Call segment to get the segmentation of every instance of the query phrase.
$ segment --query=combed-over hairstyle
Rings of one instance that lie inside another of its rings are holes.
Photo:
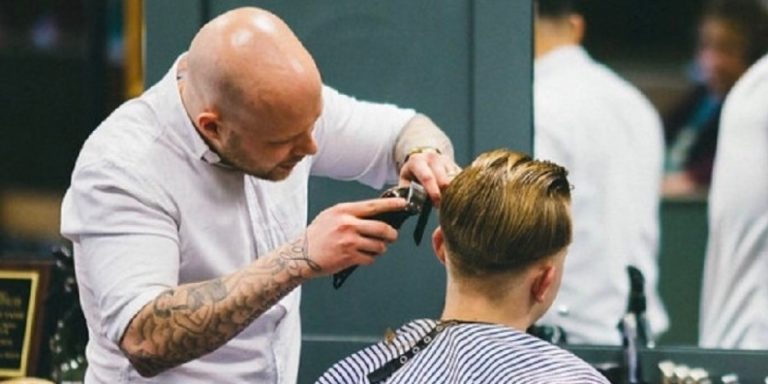
[[[442,194],[439,217],[450,259],[460,273],[467,276],[481,276],[519,270],[545,257],[555,254],[571,243],[572,227],[569,211],[570,189],[566,169],[551,162],[534,160],[525,154],[501,149],[481,154],[475,161],[456,176]]]

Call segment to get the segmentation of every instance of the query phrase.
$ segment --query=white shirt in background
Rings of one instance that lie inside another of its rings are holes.
[[[629,283],[626,265],[635,265],[645,274],[648,303],[648,315],[653,334],[667,330],[668,319],[657,291],[659,230],[659,189],[662,176],[663,156],[662,126],[656,111],[640,92],[609,69],[593,61],[582,47],[570,46],[555,50],[536,60],[534,68],[534,153],[537,158],[552,160],[566,167],[573,187],[572,196],[573,241],[566,258],[564,277],[556,302],[538,323],[560,325],[566,330],[569,343],[618,344],[622,341],[616,326],[627,308]]]
[[[699,340],[701,346],[711,348],[768,349],[768,56],[765,56],[750,68],[729,93],[723,108],[709,199],[709,232],[701,302]]]
[[[391,106],[358,101],[325,86],[323,92],[324,109],[313,131],[319,147],[318,153],[301,161],[286,180],[279,182],[259,180],[219,164],[219,157],[209,149],[193,127],[180,101],[175,64],[164,78],[141,97],[124,103],[91,134],[80,153],[62,208],[62,233],[73,242],[76,270],[82,304],[89,330],[87,383],[296,383],[300,348],[299,287],[266,312],[233,339],[213,352],[149,379],[140,377],[117,347],[130,320],[145,305],[162,292],[182,284],[212,279],[235,271],[281,245],[298,237],[307,225],[307,185],[310,174],[357,181],[376,187],[397,180],[392,148],[400,130],[416,113]]]

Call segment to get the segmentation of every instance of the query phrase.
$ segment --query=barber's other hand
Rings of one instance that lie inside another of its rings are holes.
[[[364,201],[338,204],[321,212],[308,227],[306,232],[308,256],[319,265],[323,275],[335,273],[353,265],[368,265],[374,262],[374,257],[385,252],[388,244],[394,242],[397,238],[398,233],[394,228],[383,222],[366,218],[385,212],[405,209],[406,201],[401,198],[378,198]]]
[[[432,201],[433,205],[439,207],[441,195],[440,191],[448,185],[451,180],[461,169],[450,157],[439,153],[435,150],[429,150],[409,155],[406,161],[401,168],[400,173],[400,185],[405,185],[412,181],[417,181],[422,185]]]

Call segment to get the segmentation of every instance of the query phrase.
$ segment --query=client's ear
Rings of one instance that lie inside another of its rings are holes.
[[[440,226],[438,226],[433,233],[432,238],[432,243],[435,254],[438,259],[444,266],[446,262],[445,257],[445,253],[444,234]]]
[[[545,303],[550,290],[555,288],[554,284],[557,276],[557,266],[552,261],[548,260],[535,267],[535,274],[533,283],[531,286],[531,296],[536,302]]]

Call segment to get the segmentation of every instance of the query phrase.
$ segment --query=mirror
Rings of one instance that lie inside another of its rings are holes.
[[[697,0],[673,1],[657,0],[638,2],[611,2],[585,1],[580,4],[584,20],[572,20],[570,33],[578,35],[583,31],[582,45],[593,59],[607,66],[642,92],[663,118],[665,134],[665,172],[659,220],[660,226],[658,288],[670,320],[669,329],[658,339],[659,345],[697,345],[698,336],[699,300],[707,238],[707,190],[715,148],[721,103],[730,88],[744,71],[766,51],[766,38],[754,32],[765,19],[763,11],[743,12],[722,1]],[[537,51],[535,79],[545,78],[544,68],[551,71],[551,60],[544,66],[540,50],[549,49],[536,26],[535,36]],[[538,113],[542,104],[549,110],[553,107],[534,96],[536,127],[545,126],[551,119]],[[537,131],[536,157],[553,150],[552,142],[540,143],[538,137],[545,134]],[[580,186],[577,179],[574,192],[596,193],[588,186]],[[593,145],[584,140],[569,138],[568,145]],[[543,95],[555,95],[540,86],[533,87]],[[571,248],[571,253],[583,251],[582,243]],[[553,308],[561,314],[568,311],[567,305]],[[630,200],[621,210],[640,203]],[[575,56],[571,56],[572,61],[565,65],[573,69]],[[609,203],[594,203],[590,209]],[[592,142],[606,139],[598,136]]]

